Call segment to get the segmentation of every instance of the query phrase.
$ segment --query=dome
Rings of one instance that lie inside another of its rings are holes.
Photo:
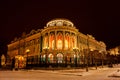
[[[66,19],[56,18],[58,19],[54,19],[50,21],[46,24],[46,27],[57,26],[65,26],[74,27],[74,25],[70,20]]]

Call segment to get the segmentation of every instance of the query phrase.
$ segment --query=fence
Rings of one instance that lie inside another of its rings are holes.
[[[15,63],[17,66],[16,68],[24,68],[28,67],[26,68],[41,67],[79,67],[84,68],[86,65],[91,66],[95,66],[96,64],[99,65],[105,64],[103,65],[107,64],[108,60],[99,58],[93,58],[87,57],[89,58],[83,57],[72,57],[66,58],[68,57],[64,57],[60,59],[57,58],[57,57],[53,59],[45,58],[38,56],[28,56],[28,58],[24,58],[29,60],[20,61],[16,61],[14,62],[13,60],[9,59],[7,59],[7,66],[11,66],[11,68],[15,67]],[[26,65],[23,67],[21,67],[21,65]]]

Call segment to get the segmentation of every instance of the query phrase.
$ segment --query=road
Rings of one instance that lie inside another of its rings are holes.
[[[83,70],[78,69],[74,70],[68,70],[54,71],[38,70],[33,70],[25,71],[27,70],[21,71],[23,70],[17,71],[0,71],[0,80],[120,80],[120,78],[116,77],[108,77],[109,75],[115,72],[119,69],[120,69],[120,68],[118,65],[117,67],[111,68],[102,68],[95,70],[89,70],[89,72],[86,72]]]

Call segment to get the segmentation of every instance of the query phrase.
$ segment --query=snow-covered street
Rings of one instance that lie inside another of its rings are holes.
[[[112,68],[103,67],[105,68],[99,68],[96,70],[93,68],[89,68],[89,72],[86,72],[85,69],[79,69],[63,70],[56,70],[52,71],[44,70],[30,70],[26,71],[28,70],[11,71],[0,71],[0,80],[120,80],[120,65],[116,65],[118,66],[115,66]],[[115,76],[117,75],[118,77]],[[116,77],[113,77],[114,76]]]

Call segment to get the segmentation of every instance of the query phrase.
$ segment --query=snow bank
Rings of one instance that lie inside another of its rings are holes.
[[[109,75],[109,77],[120,77],[120,70],[118,69],[117,71]]]

